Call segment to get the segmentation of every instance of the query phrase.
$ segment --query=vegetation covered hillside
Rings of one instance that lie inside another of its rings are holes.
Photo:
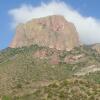
[[[62,51],[54,49],[51,49],[47,47],[40,47],[36,45],[31,45],[30,47],[12,48],[8,48],[0,52],[0,94],[1,100],[29,100],[66,100],[68,97],[68,100],[100,100],[100,72],[100,54],[91,48],[91,46],[82,46],[75,48],[74,49],[70,51],[66,51],[62,50]],[[77,92],[73,92],[76,91],[77,89]],[[67,80],[71,79],[70,80],[70,81]],[[72,98],[74,97],[75,99]]]

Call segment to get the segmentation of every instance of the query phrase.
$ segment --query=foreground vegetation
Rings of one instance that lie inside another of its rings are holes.
[[[25,97],[13,98],[16,100],[100,100],[100,85],[94,84],[82,79],[83,80],[75,79],[68,79],[60,82],[58,81],[51,84],[47,86],[43,87],[40,89],[39,89],[34,93],[33,94],[24,96]]]

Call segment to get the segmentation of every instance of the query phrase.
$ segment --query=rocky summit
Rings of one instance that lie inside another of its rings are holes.
[[[75,47],[79,46],[80,42],[79,41],[78,32],[76,30],[75,26],[70,22],[66,21],[64,17],[59,15],[52,15],[54,16],[43,17],[45,18],[34,19],[24,24],[20,24],[16,29],[16,33],[13,40],[10,45],[11,48],[16,48],[20,47],[33,45],[36,44],[40,46],[45,46],[51,48],[53,48],[59,50],[66,50],[68,51]]]

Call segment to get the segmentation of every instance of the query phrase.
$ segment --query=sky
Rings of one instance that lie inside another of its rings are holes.
[[[65,18],[67,20],[73,23],[74,23],[75,26],[79,34],[80,40],[83,44],[89,44],[100,43],[100,0],[0,0],[0,49],[4,49],[4,48],[8,47],[14,36],[17,24],[24,23],[34,18],[38,18],[47,16],[52,15],[58,14],[59,15],[63,15]]]

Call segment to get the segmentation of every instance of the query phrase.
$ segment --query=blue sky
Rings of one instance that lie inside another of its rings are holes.
[[[25,5],[30,5],[34,7],[38,7],[42,4],[40,3],[43,2],[47,4],[51,2],[53,0],[0,0],[0,49],[6,48],[9,44],[11,41],[13,37],[15,32],[15,28],[13,28],[11,27],[13,16],[11,16],[8,12],[14,9],[19,8],[24,4]],[[71,6],[72,9],[76,11],[84,17],[88,17],[86,18],[90,17],[95,18],[91,21],[93,22],[95,19],[95,21],[99,21],[97,24],[98,28],[99,28],[100,22],[99,24],[100,20],[100,0],[56,0],[56,2],[64,2],[65,5],[67,5]],[[91,38],[93,38],[92,36]]]

